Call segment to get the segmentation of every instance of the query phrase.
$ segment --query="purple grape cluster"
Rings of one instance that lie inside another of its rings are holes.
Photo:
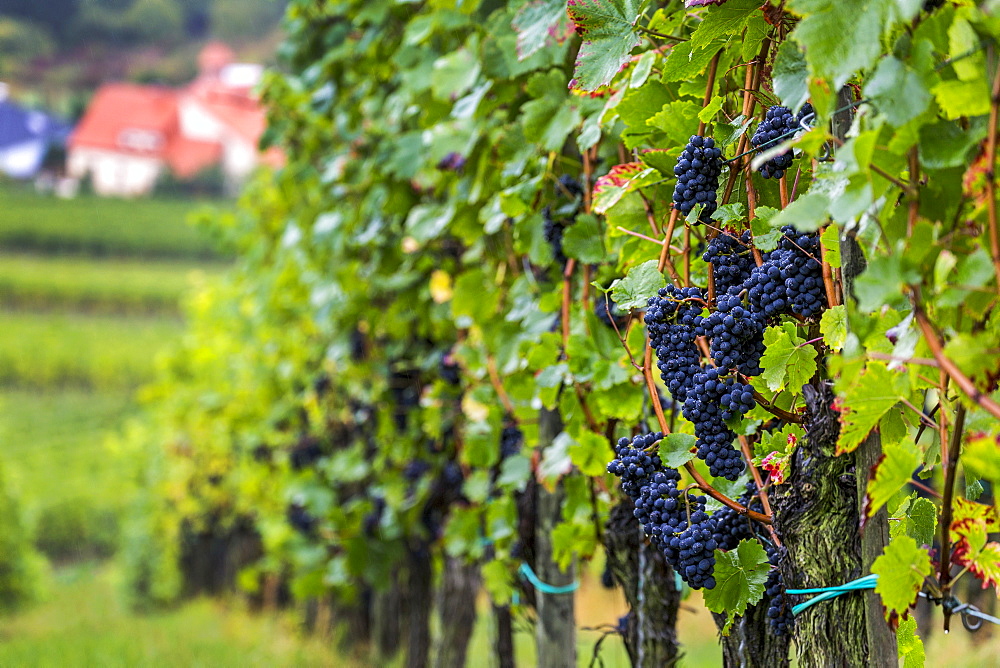
[[[739,416],[753,408],[754,400],[750,387],[727,375],[721,369],[710,367],[696,374],[683,409],[684,417],[694,424],[698,457],[704,460],[713,476],[736,480],[746,468],[741,453],[732,446],[736,435],[726,424],[727,419]]]
[[[790,138],[795,131],[802,127],[802,120],[810,118],[814,113],[812,106],[806,103],[797,115],[792,113],[787,107],[775,105],[769,108],[751,139],[751,145],[760,150],[764,150],[777,146],[784,140]],[[792,151],[789,150],[773,158],[762,165],[759,170],[760,174],[765,178],[771,178],[780,179],[791,166],[794,158]]]
[[[686,216],[698,204],[705,205],[698,217],[701,222],[709,222],[717,207],[717,192],[722,168],[721,149],[715,147],[714,138],[695,135],[690,137],[689,142],[680,156],[674,170],[677,180],[673,196],[674,207]]]
[[[754,267],[754,260],[751,249],[751,236],[748,229],[737,237],[725,232],[721,232],[708,242],[708,246],[703,256],[703,260],[713,266],[716,293],[724,293],[734,287],[742,285]]]
[[[703,320],[699,334],[709,337],[711,341],[710,351],[714,362],[719,369],[736,370],[748,376],[759,375],[762,371],[759,362],[765,351],[763,336],[766,323],[745,300],[740,285],[717,297],[715,311]]]
[[[700,288],[678,288],[669,283],[665,288],[660,289],[657,297],[649,299],[645,319],[651,345],[656,352],[657,364],[668,390],[676,402],[683,403],[686,399],[695,374],[700,371],[700,355],[694,341],[702,319],[701,315],[705,296]]]
[[[781,552],[773,545],[766,543],[765,546],[771,567],[766,585],[766,595],[769,599],[768,616],[771,630],[774,635],[787,635],[794,627],[794,617],[792,613],[792,604],[788,599],[782,577],[778,567]]]
[[[820,243],[818,235],[798,233],[791,225],[782,228],[783,235],[777,248],[766,256],[763,264],[753,269],[745,284],[752,309],[766,322],[783,313],[794,313],[806,317],[814,316],[827,307],[820,257]]]

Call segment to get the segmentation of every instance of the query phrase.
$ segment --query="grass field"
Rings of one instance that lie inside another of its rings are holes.
[[[179,337],[183,324],[175,318],[147,318],[93,315],[84,313],[19,312],[5,312],[0,344],[0,385],[9,387],[62,388],[68,387],[109,388],[135,387],[152,378],[158,351]]]
[[[74,253],[92,257],[119,256],[202,259],[213,258],[218,255],[211,242],[198,230],[186,222],[192,211],[202,206],[219,206],[208,202],[203,205],[189,200],[149,199],[132,201],[103,198],[85,195],[69,201],[40,196],[25,187],[0,186],[0,251],[27,251],[56,254]]]
[[[53,309],[105,313],[136,314],[177,313],[181,297],[191,285],[193,276],[217,276],[225,266],[185,260],[157,261],[126,258],[109,258],[97,263],[91,258],[76,256],[53,256],[30,254],[0,254],[0,307],[42,310]]]
[[[9,390],[0,392],[0,439],[7,483],[32,517],[39,507],[85,497],[97,505],[118,508],[122,502],[119,492],[124,471],[105,446],[105,435],[116,428],[135,408],[130,392],[124,389],[95,392],[75,388],[56,392],[43,392],[27,390]]]
[[[238,606],[204,599],[193,601],[171,611],[153,615],[136,615],[123,606],[117,594],[117,571],[110,565],[79,564],[56,572],[50,600],[21,615],[5,620],[0,629],[0,665],[63,668],[98,666],[102,668],[152,666],[160,667],[341,666],[348,668],[357,665],[335,655],[323,639],[299,637],[288,616],[251,615]]]

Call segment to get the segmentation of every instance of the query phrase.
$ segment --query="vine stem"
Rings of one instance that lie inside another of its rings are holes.
[[[665,434],[672,433],[667,422],[655,383],[652,370],[652,358],[653,350],[647,335],[644,357],[643,372],[645,379],[648,393],[661,430]]]
[[[997,134],[998,116],[1000,116],[1000,65],[999,63],[992,83],[991,98],[991,105],[986,149],[987,169],[988,224],[989,228],[991,253],[997,282],[997,290],[1000,291],[1000,233],[998,229],[997,198],[995,176],[995,164],[997,149]]]
[[[703,100],[702,108],[707,108],[711,100],[714,89],[718,65],[723,50],[719,50],[713,57],[708,68],[706,88]],[[704,121],[700,121],[698,131],[699,136],[703,136],[707,123]]]
[[[502,383],[493,357],[488,355],[486,358],[486,363],[489,377],[492,385],[507,413],[513,415],[515,410],[514,406]]]
[[[980,407],[1000,420],[1000,406],[988,396],[979,391],[971,380],[959,369],[955,363],[944,355],[942,344],[922,307],[914,300],[914,314],[918,324],[931,351],[941,368],[942,372],[952,379],[967,396]]]
[[[949,461],[946,467],[945,476],[945,484],[943,492],[941,524],[941,546],[939,576],[939,580],[942,591],[946,596],[950,589],[951,543],[950,525],[952,520],[952,503],[959,459],[966,412],[964,405],[959,403],[956,412],[949,449]],[[947,632],[949,624],[949,613],[945,608],[944,628]]]
[[[691,461],[684,465],[686,470],[692,477],[700,488],[707,494],[713,498],[739,513],[759,522],[769,526],[772,524],[772,517],[750,510],[712,487],[697,470]]]
[[[821,240],[820,247],[820,252],[822,268],[822,275],[828,304],[831,308],[838,305],[837,295],[835,287],[832,268],[827,259],[827,249]]]
[[[562,326],[562,344],[564,357],[567,356],[568,341],[570,336],[570,324],[571,282],[572,277],[576,264],[576,258],[570,258],[567,262],[563,276],[563,295],[561,312]]]
[[[909,200],[907,222],[907,236],[912,236],[914,227],[917,221],[919,209],[919,188],[915,188]],[[909,152],[908,158],[909,168],[909,180],[911,184],[919,184],[920,175],[919,161],[917,149],[915,145]]]
[[[785,421],[800,424],[804,421],[800,415],[786,411],[775,406],[756,390],[751,387],[751,391],[757,403],[768,412]],[[749,385],[750,381],[747,377],[739,374],[741,381]]]
[[[682,285],[681,280],[673,263],[669,261],[668,255],[669,247],[669,242],[672,237],[680,213],[678,209],[672,208],[671,213],[660,254],[658,261],[658,270],[662,273],[665,267],[667,268],[676,285]]]
[[[759,497],[766,515],[773,517],[773,515],[764,483],[759,471],[753,464],[753,458],[747,438],[741,434],[738,438],[741,446],[741,449],[758,491]],[[782,544],[772,524],[766,525],[772,541],[776,546],[780,548]]]

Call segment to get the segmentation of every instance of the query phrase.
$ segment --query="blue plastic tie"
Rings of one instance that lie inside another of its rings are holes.
[[[874,589],[878,580],[878,574],[870,574],[863,577],[841,585],[827,587],[804,589],[787,589],[785,593],[792,595],[814,594],[818,595],[791,608],[793,615],[797,615],[817,603],[831,599],[850,592]]]
[[[566,586],[556,586],[548,584],[540,580],[527,562],[522,562],[518,571],[539,591],[546,594],[561,594],[570,593],[576,590],[579,586],[579,582],[575,581]]]

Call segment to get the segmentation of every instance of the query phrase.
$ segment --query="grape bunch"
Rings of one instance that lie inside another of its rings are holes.
[[[715,147],[714,138],[693,135],[680,156],[674,172],[678,179],[673,195],[674,208],[678,209],[686,217],[698,203],[705,205],[699,216],[700,222],[709,222],[717,207],[717,192],[722,166],[721,149]]]
[[[783,313],[793,313],[808,317],[818,314],[827,306],[820,259],[820,242],[817,234],[799,234],[792,226],[782,227],[783,235],[777,248],[767,255],[765,262],[760,266],[753,269],[745,285],[751,306],[766,322]]]
[[[634,501],[639,498],[643,485],[647,484],[654,473],[663,469],[663,465],[657,454],[651,454],[644,451],[663,438],[663,432],[656,432],[637,436],[632,440],[625,438],[620,439],[615,448],[616,457],[608,464],[607,471],[621,478],[621,485],[624,492]]]
[[[806,103],[798,114],[794,114],[786,107],[777,105],[769,108],[751,139],[751,145],[760,150],[765,150],[777,146],[784,140],[792,136],[795,131],[801,128],[803,120],[808,120],[814,113],[812,106]],[[773,158],[762,165],[759,170],[760,174],[766,179],[772,178],[780,179],[793,162],[793,153],[789,150]]]
[[[520,452],[524,439],[522,431],[515,424],[510,424],[502,429],[500,444],[500,459],[504,460]]]
[[[778,567],[780,552],[776,547],[770,544],[765,545],[771,567],[767,581],[765,585],[767,597],[769,601],[768,616],[771,630],[774,635],[786,635],[794,626],[794,619],[792,611],[792,604],[788,599],[782,577]]]
[[[725,505],[711,516],[715,522],[715,530],[713,537],[721,550],[728,551],[736,548],[741,540],[754,538],[753,528],[750,519]],[[757,488],[752,480],[747,483],[744,494],[737,499],[738,503],[751,510],[763,513],[762,503],[753,497]]]
[[[657,364],[664,382],[676,402],[681,403],[686,400],[695,375],[700,371],[700,357],[695,341],[702,318],[701,314],[705,296],[700,288],[678,288],[670,284],[660,290],[657,297],[649,299],[645,319],[651,344],[657,355]]]
[[[301,534],[308,536],[313,535],[318,524],[318,519],[308,511],[302,498],[297,498],[287,507],[286,516],[288,524]]]
[[[705,511],[705,497],[686,493],[676,487],[681,478],[674,469],[664,469],[653,474],[648,483],[642,486],[639,497],[635,501],[635,514],[651,542],[662,551],[666,559],[692,588],[712,588],[716,584],[713,575],[715,562],[714,554],[717,544],[713,537],[715,524]]]
[[[562,241],[564,232],[567,225],[562,221],[555,221],[551,214],[551,207],[546,206],[542,212],[544,224],[543,233],[545,241],[549,244],[552,252],[553,258],[558,265],[563,266],[567,263],[567,259],[563,251]]]
[[[755,404],[750,386],[742,383],[718,368],[707,368],[695,375],[693,385],[683,406],[684,417],[694,424],[698,457],[704,460],[713,476],[735,481],[746,468],[742,456],[732,445],[736,435],[726,424],[727,419],[740,416],[751,409]]]
[[[736,369],[745,375],[758,375],[762,372],[759,363],[765,351],[763,336],[766,325],[763,318],[754,312],[749,304],[744,302],[740,287],[735,287],[717,297],[716,310],[707,317],[703,319],[699,333],[711,338],[710,350],[713,360],[718,368],[728,370]]]
[[[737,237],[725,232],[720,233],[708,242],[708,246],[703,255],[703,260],[713,266],[716,293],[725,293],[734,287],[741,286],[749,275],[754,266],[754,260],[751,250],[751,238],[749,229]]]

